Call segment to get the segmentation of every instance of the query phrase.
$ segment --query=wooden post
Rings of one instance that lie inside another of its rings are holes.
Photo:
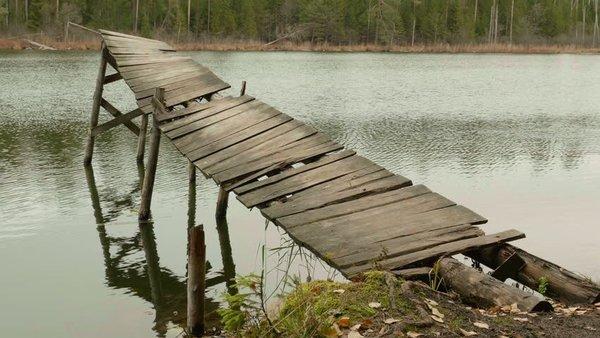
[[[141,118],[140,132],[138,137],[137,154],[136,159],[138,163],[143,163],[144,159],[145,146],[148,123],[148,115],[144,113]]]
[[[216,211],[215,216],[218,222],[220,218],[225,218],[226,216],[228,204],[228,198],[229,194],[226,190],[221,187],[219,187],[219,191],[218,195]]]
[[[243,96],[245,94],[246,90],[246,81],[242,81],[242,84],[240,92],[240,96]]]
[[[100,67],[98,73],[96,81],[96,86],[93,99],[93,103],[90,120],[90,128],[88,134],[87,142],[85,151],[84,164],[87,165],[91,164],[93,154],[94,142],[94,137],[92,134],[92,129],[98,125],[98,120],[103,91],[104,82],[104,78],[106,73],[107,63],[106,54],[108,53],[105,45],[103,43],[102,47]]]
[[[195,226],[196,206],[196,172],[195,167],[191,161],[188,164],[188,222],[188,228]]]
[[[205,251],[206,249],[205,244],[204,231],[202,226],[195,226],[188,229],[188,268],[187,291],[187,324],[189,333],[195,336],[202,336],[204,332],[204,314],[205,276],[206,266]]]
[[[466,253],[466,255],[493,269],[495,269],[502,265],[510,256],[516,254],[525,262],[524,266],[509,277],[522,284],[532,289],[537,291],[540,284],[540,280],[545,279],[548,283],[546,292],[546,296],[560,301],[567,304],[590,303],[595,303],[600,301],[600,286],[570,271],[509,244],[504,244],[497,246]]]
[[[160,142],[160,131],[158,127],[158,122],[153,114],[153,123],[148,160],[144,177],[144,181],[141,194],[141,202],[138,219],[141,220],[148,220],[150,215],[150,210],[152,194],[156,171]],[[157,88],[154,96],[153,103],[155,105],[154,114],[156,114],[162,108],[158,105],[164,105],[164,88]]]
[[[552,305],[546,301],[538,298],[534,295],[526,292],[513,286],[508,285],[494,278],[475,269],[465,265],[453,258],[443,258],[436,263],[439,267],[438,272],[441,276],[446,286],[460,295],[463,301],[468,303],[486,307],[511,305],[515,303],[521,311],[533,312],[544,311],[553,311]]]

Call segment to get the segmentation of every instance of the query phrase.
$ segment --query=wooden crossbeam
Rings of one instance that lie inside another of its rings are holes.
[[[118,117],[123,116],[123,114],[115,107],[103,98],[101,100],[101,106],[112,115],[117,118]],[[139,135],[140,131],[138,126],[129,119],[126,119],[126,120],[122,122],[126,127],[132,131],[135,135]]]
[[[94,128],[93,128],[91,132],[92,136],[96,136],[99,134],[115,127],[141,115],[145,113],[139,108],[137,108],[125,114],[123,114],[113,119]],[[139,130],[138,133],[139,136]]]
[[[121,74],[118,72],[116,73],[105,76],[103,83],[106,84],[108,84],[123,79]]]

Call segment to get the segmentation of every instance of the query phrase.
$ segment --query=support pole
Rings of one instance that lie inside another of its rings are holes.
[[[196,212],[196,172],[195,167],[191,161],[188,164],[188,222],[188,228],[195,226]]]
[[[195,336],[202,336],[204,332],[204,314],[205,310],[204,305],[205,290],[206,252],[204,231],[202,225],[188,228],[188,269],[187,292],[187,323],[189,333]]]
[[[147,114],[143,114],[141,118],[140,132],[138,137],[137,154],[136,159],[138,163],[143,163],[144,159],[145,146],[148,123],[148,116]]]
[[[217,220],[217,222],[221,219],[226,217],[227,210],[228,204],[228,200],[229,192],[224,189],[221,187],[219,187],[219,191],[217,200],[217,204],[215,216]]]
[[[156,88],[156,92],[153,99],[154,108],[152,132],[150,142],[150,146],[148,158],[141,195],[141,202],[138,219],[144,221],[149,219],[151,202],[159,151],[160,141],[160,132],[155,114],[161,110],[160,105],[164,105],[164,88]]]
[[[98,124],[98,120],[99,114],[103,91],[104,82],[104,78],[106,73],[107,64],[107,60],[106,56],[108,52],[107,51],[106,47],[103,42],[102,47],[101,60],[97,78],[96,81],[96,86],[93,98],[93,103],[90,120],[90,128],[89,128],[84,160],[84,165],[87,165],[91,164],[93,154],[95,137],[92,135],[92,131]]]

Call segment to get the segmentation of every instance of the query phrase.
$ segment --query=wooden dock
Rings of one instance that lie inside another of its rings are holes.
[[[94,138],[102,132],[122,124],[138,135],[138,160],[143,159],[149,114],[153,123],[152,135],[142,193],[141,219],[148,219],[160,140],[164,136],[201,172],[220,186],[224,194],[233,191],[239,201],[249,208],[257,207],[267,219],[285,230],[298,244],[308,248],[347,277],[352,278],[375,267],[393,271],[400,275],[407,269],[432,266],[439,258],[459,253],[471,254],[487,248],[497,248],[503,243],[526,237],[515,229],[487,235],[477,225],[488,222],[485,218],[420,184],[414,184],[410,179],[389,171],[331,139],[326,135],[260,100],[244,93],[237,97],[223,96],[217,93],[231,87],[209,70],[187,57],[178,55],[173,48],[164,42],[101,30],[103,41],[103,55],[97,83],[85,161],[91,163]],[[103,85],[123,79],[134,94],[139,108],[123,114],[101,96]],[[101,106],[116,118],[98,126],[98,113]],[[598,296],[596,285],[588,287],[590,299]],[[522,270],[522,266],[513,268],[506,276],[514,277]],[[141,126],[137,125],[130,120],[142,115]],[[117,71],[106,75],[107,63]],[[506,271],[508,259],[497,264]],[[573,276],[575,285],[581,282]]]

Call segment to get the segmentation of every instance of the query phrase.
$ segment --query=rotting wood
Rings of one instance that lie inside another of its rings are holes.
[[[505,306],[509,306],[516,303],[520,311],[532,312],[553,311],[552,305],[546,301],[538,298],[534,295],[504,283],[496,279],[473,268],[467,266],[452,258],[443,258],[436,263],[439,268],[434,270],[438,272],[446,286],[461,295],[462,300],[470,304],[480,307]]]
[[[506,279],[514,277],[525,265],[525,262],[518,254],[514,253],[509,257],[500,265],[492,272],[491,276],[499,280],[504,282]]]
[[[429,275],[433,268],[429,267],[419,267],[417,268],[412,268],[397,270],[392,271],[395,275],[401,278],[408,280],[419,280],[428,279]]]
[[[516,252],[525,262],[525,264],[512,279],[534,290],[538,290],[542,278],[547,279],[546,296],[559,300],[567,304],[592,303],[600,302],[600,286],[588,279],[548,261],[534,255],[524,250],[509,244],[503,244],[489,248],[465,253],[470,257],[493,269],[501,265],[507,258]]]
[[[202,336],[204,332],[205,326],[204,320],[205,314],[205,309],[204,305],[205,297],[205,289],[206,283],[205,279],[206,263],[206,251],[204,230],[202,226],[196,226],[188,229],[188,257],[187,302],[187,317],[188,331],[195,336]]]

